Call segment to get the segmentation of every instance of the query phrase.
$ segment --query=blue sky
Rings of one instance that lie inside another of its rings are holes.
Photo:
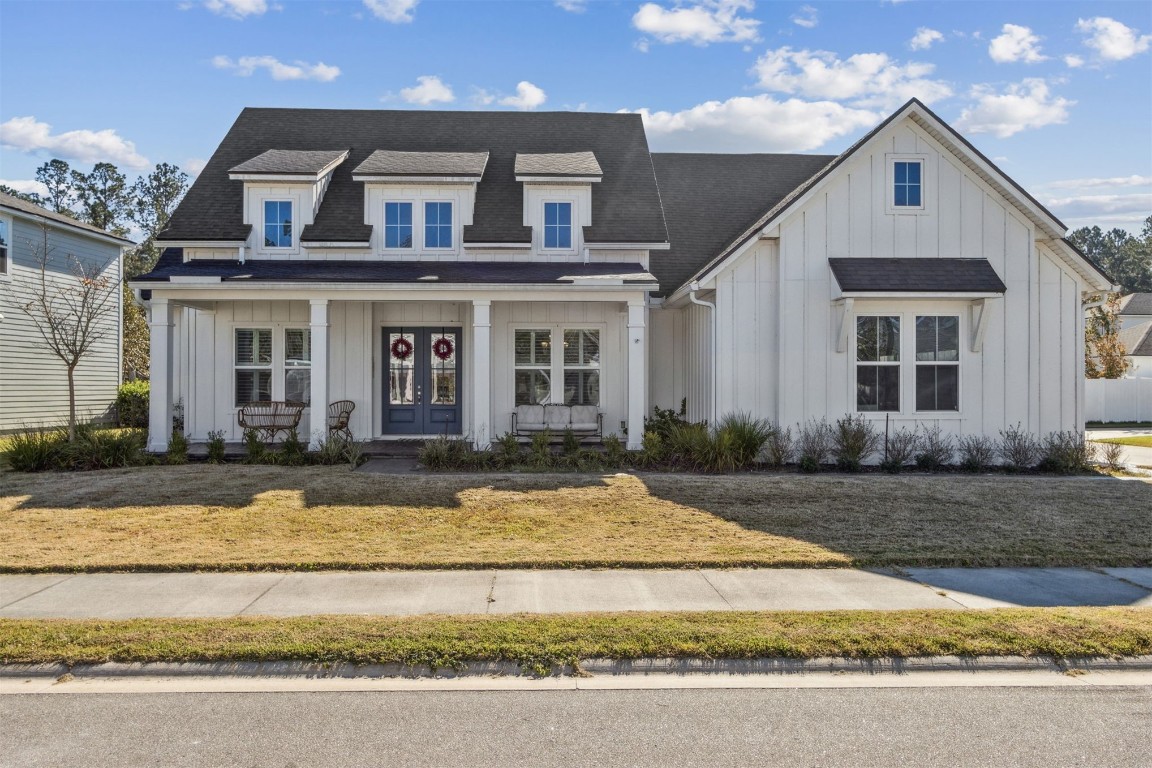
[[[88,2],[0,0],[0,180],[29,191],[35,168],[55,155],[85,170],[104,159],[134,174],[164,160],[196,172],[244,106],[644,111],[653,150],[838,153],[912,95],[924,101],[1072,227],[1091,224],[1132,228],[1152,212],[1152,2],[934,2],[930,0],[811,2],[735,0],[505,0],[381,0],[310,2],[287,0],[96,0]]]

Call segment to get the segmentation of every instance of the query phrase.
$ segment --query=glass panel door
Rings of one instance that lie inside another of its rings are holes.
[[[382,429],[384,434],[408,434],[415,435],[460,434],[462,430],[462,417],[460,381],[460,329],[386,328],[383,332],[385,368],[385,399]]]

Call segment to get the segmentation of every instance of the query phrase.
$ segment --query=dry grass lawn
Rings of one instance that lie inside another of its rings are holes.
[[[1152,565],[1152,484],[1136,481],[989,476],[613,475],[427,475],[393,476],[352,473],[347,468],[192,465],[78,473],[15,474],[0,476],[0,571],[89,570],[306,569],[517,567],[608,567],[938,565]]]

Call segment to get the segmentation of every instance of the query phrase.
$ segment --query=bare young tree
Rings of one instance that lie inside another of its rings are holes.
[[[78,366],[109,333],[115,327],[116,299],[120,284],[104,274],[108,264],[90,265],[67,253],[62,259],[68,263],[68,271],[58,272],[50,269],[54,264],[55,246],[49,244],[49,230],[46,224],[41,224],[41,241],[28,240],[31,252],[39,266],[38,274],[27,279],[28,293],[32,298],[21,307],[33,322],[42,338],[42,344],[66,365],[69,394],[68,440],[75,441],[77,416],[76,408],[75,372]]]

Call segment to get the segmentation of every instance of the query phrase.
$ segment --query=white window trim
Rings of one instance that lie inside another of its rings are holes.
[[[442,252],[455,252],[457,243],[456,228],[456,206],[454,200],[441,198],[425,198],[420,201],[421,235],[425,251]],[[427,242],[426,207],[430,203],[447,203],[450,207],[451,212],[450,241],[449,246],[429,246]]]
[[[14,218],[6,214],[0,214],[0,222],[7,225],[8,242],[6,248],[7,252],[0,268],[0,281],[7,282],[11,280],[13,275],[14,243]]]
[[[231,404],[231,411],[234,415],[242,406],[236,405],[235,374],[236,370],[271,370],[271,400],[276,401],[285,400],[285,371],[292,369],[286,365],[286,353],[285,330],[290,329],[298,329],[311,330],[309,322],[239,322],[232,324],[232,345],[231,354],[233,375],[231,379],[231,389],[229,397]],[[249,329],[254,330],[270,330],[272,335],[272,357],[270,366],[258,365],[237,365],[236,360],[236,331]],[[310,413],[310,405],[304,409],[304,413]],[[308,367],[312,370],[312,362]]]
[[[417,241],[416,234],[422,228],[422,206],[417,204],[418,201],[411,199],[384,199],[381,205],[381,215],[382,227],[380,236],[381,252],[386,253],[395,253],[400,254],[413,253],[417,251],[416,245]],[[387,214],[387,208],[388,204],[406,204],[412,207],[412,244],[407,247],[390,247],[386,246],[388,225]],[[418,210],[421,214],[418,219]]]
[[[930,157],[926,154],[885,154],[885,213],[896,215],[923,215],[929,213],[932,207],[932,199],[930,193],[930,181],[935,175],[930,164]],[[895,175],[894,170],[896,162],[919,162],[921,166],[921,206],[895,206]]]
[[[294,253],[298,251],[299,245],[299,235],[301,228],[299,218],[299,200],[294,197],[289,197],[271,195],[260,197],[259,207],[261,219],[261,226],[258,234],[261,250],[270,253]],[[292,206],[292,225],[291,246],[268,246],[265,242],[265,232],[268,224],[267,220],[266,206],[267,202],[288,203]]]
[[[850,385],[850,401],[853,413],[871,418],[900,417],[923,419],[954,419],[964,417],[964,371],[967,365],[968,349],[964,342],[968,331],[964,312],[943,310],[932,311],[921,308],[916,310],[871,310],[861,311],[852,315],[852,361],[849,375]],[[958,369],[957,399],[958,410],[916,411],[915,318],[930,317],[958,317],[959,359],[953,362],[922,361],[920,365],[956,365]],[[861,317],[898,317],[900,321],[900,361],[896,363],[861,362],[857,360],[856,331],[856,320]],[[857,365],[892,365],[901,367],[899,378],[900,394],[899,411],[861,411],[856,406],[857,374]]]
[[[550,331],[551,362],[547,367],[549,373],[551,386],[548,404],[562,404],[565,370],[597,370],[600,374],[600,402],[595,406],[603,412],[605,392],[605,358],[604,351],[607,328],[607,323],[518,323],[510,325],[508,336],[511,353],[512,370],[512,400],[515,407],[515,374],[517,370],[535,370],[543,367],[537,364],[517,364],[515,356],[515,334],[520,331]],[[594,330],[599,333],[601,348],[601,356],[597,366],[565,366],[563,354],[563,338],[565,331]],[[558,384],[561,402],[557,402],[555,398]]]
[[[576,235],[576,230],[578,218],[578,206],[576,200],[566,199],[557,199],[545,198],[541,200],[540,213],[540,251],[550,253],[576,253],[578,248],[578,239]],[[546,246],[546,209],[549,204],[566,204],[570,206],[570,247],[554,247],[550,248]]]

